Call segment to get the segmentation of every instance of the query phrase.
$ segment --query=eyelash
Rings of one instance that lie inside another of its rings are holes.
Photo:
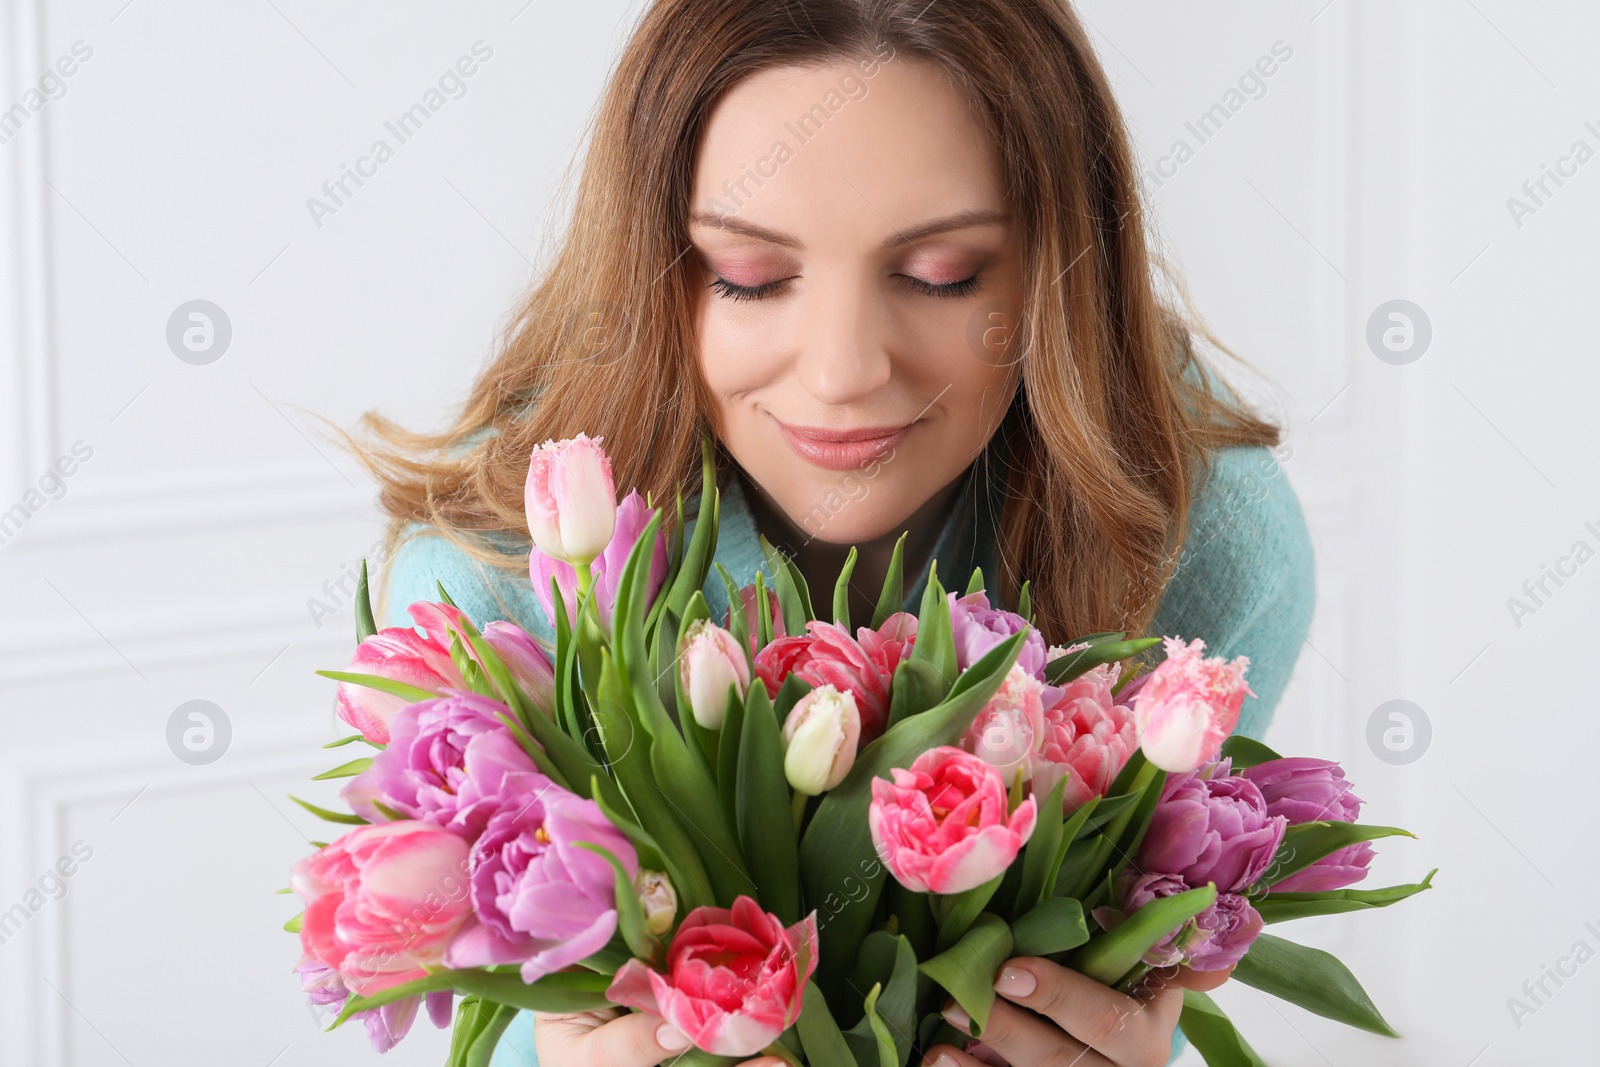
[[[960,281],[936,285],[906,275],[905,281],[913,288],[929,296],[945,298],[956,298],[969,295],[979,287],[980,275],[976,274]],[[736,300],[760,300],[770,295],[785,283],[785,279],[750,287],[736,285],[721,278],[717,279],[708,285],[725,297]]]

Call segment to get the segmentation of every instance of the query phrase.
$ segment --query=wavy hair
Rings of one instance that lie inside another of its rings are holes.
[[[586,432],[608,440],[616,481],[664,503],[698,485],[701,429],[714,430],[711,399],[696,366],[694,267],[685,260],[694,150],[715,102],[736,83],[762,68],[866,59],[884,52],[940,64],[969,93],[1000,150],[1005,184],[1023,233],[1024,299],[1014,338],[1024,359],[1017,397],[978,462],[999,462],[1006,484],[999,534],[998,598],[1008,604],[1028,577],[1038,625],[1057,636],[1104,630],[1144,631],[1173,572],[1187,532],[1189,511],[1217,447],[1279,442],[1279,429],[1197,372],[1197,338],[1211,338],[1182,300],[1159,295],[1164,269],[1149,247],[1131,140],[1088,36],[1068,0],[654,0],[626,45],[590,123],[570,221],[513,314],[460,411],[441,433],[413,433],[372,411],[360,419],[364,441],[339,432],[378,482],[393,554],[411,523],[429,525],[477,559],[510,572],[526,569],[525,555],[506,552],[505,534],[527,541],[522,497],[528,458],[536,443]],[[724,453],[720,477],[735,473]]]

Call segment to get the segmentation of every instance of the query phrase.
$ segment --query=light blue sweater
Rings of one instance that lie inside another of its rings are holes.
[[[1297,659],[1314,611],[1315,593],[1313,549],[1302,510],[1288,479],[1265,446],[1223,448],[1214,458],[1211,478],[1195,502],[1188,538],[1177,569],[1160,602],[1151,634],[1205,639],[1208,655],[1249,656],[1248,680],[1256,696],[1246,699],[1235,732],[1261,739]],[[385,571],[388,595],[381,626],[408,626],[407,604],[437,599],[436,580],[478,625],[505,618],[551,642],[554,636],[525,572],[510,575],[477,563],[434,532],[414,527],[420,532],[402,545]],[[1001,498],[998,481],[983,476],[975,464],[933,550],[942,584],[961,592],[975,564],[996,575],[994,525]],[[741,586],[753,582],[756,570],[773,577],[760,549],[756,526],[736,477],[723,492],[719,538],[715,556]],[[531,1014],[519,1013],[499,1044],[490,1067],[532,1067],[535,1063]],[[713,569],[703,590],[715,618],[727,607],[726,591]],[[907,591],[905,611],[918,612],[926,575]],[[526,557],[527,539],[504,538],[505,550]],[[1174,1036],[1172,1055],[1175,1059],[1186,1042],[1180,1030]],[[1047,635],[1058,643],[1073,635]]]

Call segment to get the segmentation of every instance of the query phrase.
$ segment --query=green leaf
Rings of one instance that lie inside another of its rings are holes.
[[[890,693],[890,708],[888,727],[892,728],[911,716],[919,714],[937,705],[943,698],[948,688],[939,672],[928,663],[906,657],[901,659],[892,678]]]
[[[396,696],[413,703],[434,699],[437,694],[404,683],[374,675],[346,671],[316,670],[316,674],[341,682],[345,682],[370,688]]]
[[[849,605],[849,593],[850,579],[857,561],[857,548],[851,546],[836,582],[833,599],[833,611],[834,621],[848,632],[853,634]]]
[[[587,971],[563,971],[548,975],[533,984],[526,984],[513,967],[510,974],[477,969],[439,970],[419,979],[389,988],[368,997],[352,995],[328,1030],[335,1029],[357,1012],[381,1006],[408,996],[449,989],[524,1010],[564,1013],[598,1010],[611,1004],[604,994],[613,976]]]
[[[436,581],[436,588],[440,598],[440,601],[452,607],[458,607],[446,591],[441,582]]]
[[[795,826],[790,812],[791,798],[784,771],[784,755],[778,723],[763,683],[758,679],[751,684],[743,717],[737,768],[737,823],[740,842],[763,906],[789,927],[799,920],[801,911],[798,856]]]
[[[1086,943],[1090,938],[1080,901],[1065,897],[1048,897],[1012,924],[1015,955],[1043,957],[1076,948]]]
[[[702,433],[702,484],[695,527],[681,564],[664,599],[666,606],[682,617],[684,607],[693,593],[703,588],[710,564],[715,554],[720,518],[720,492],[716,486],[715,449],[710,433]],[[652,528],[646,538],[642,537],[636,546],[647,545],[653,555],[655,532]]]
[[[1410,831],[1395,827],[1331,821],[1318,821],[1288,825],[1283,840],[1267,870],[1249,892],[1253,897],[1262,887],[1268,887],[1307,867],[1333,852],[1352,844],[1393,836],[1416,837]]]
[[[451,1044],[445,1067],[463,1067],[472,1042],[497,1013],[499,1006],[476,997],[468,996],[459,1001],[451,1034]]]
[[[650,740],[630,713],[624,686],[608,650],[603,650],[599,689],[594,705],[594,713],[611,769],[641,827],[657,842],[667,870],[678,892],[681,904],[688,909],[716,903],[708,876],[693,841],[658,790],[649,767]]]
[[[1385,907],[1430,888],[1432,877],[1438,872],[1436,867],[1419,883],[1399,885],[1367,890],[1345,889],[1311,892],[1271,893],[1263,897],[1252,898],[1251,902],[1265,923],[1271,924],[1300,918]]]
[[[1145,649],[1161,643],[1160,636],[1126,641],[1108,641],[1092,644],[1087,648],[1060,656],[1048,663],[1045,671],[1048,684],[1060,686],[1086,673],[1094,667],[1126,659]]]
[[[886,872],[872,845],[867,815],[871,797],[871,781],[894,767],[907,767],[920,754],[935,746],[956,743],[980,709],[997,690],[1021,650],[1026,631],[1021,631],[998,643],[960,677],[945,702],[890,729],[859,752],[855,765],[840,785],[823,796],[801,842],[801,871],[808,899],[818,903],[830,897],[859,872],[868,885],[860,897],[844,901],[829,921],[832,932],[822,943],[823,967],[827,973],[839,973],[866,933]]]
[[[357,584],[354,602],[354,612],[358,645],[378,631],[374,618],[369,592],[367,561],[363,558]]]
[[[1111,930],[1092,939],[1069,958],[1066,965],[1109,986],[1114,986],[1137,965],[1148,951],[1214,903],[1217,895],[1214,883],[1154,900],[1135,911]]]
[[[1028,620],[1030,624],[1034,624],[1034,618],[1031,601],[1030,582],[1025,580],[1020,589],[1018,596],[1017,614]]]
[[[1400,1037],[1384,1019],[1348,968],[1331,954],[1266,934],[1260,934],[1232,972],[1233,979],[1290,1002],[1316,1014],[1383,1036]]]
[[[768,557],[774,567],[775,576],[787,575],[786,581],[793,589],[800,606],[799,629],[790,629],[790,633],[805,633],[805,623],[817,618],[810,595],[807,581],[792,556],[769,545],[770,553]]]
[[[877,996],[868,995],[866,1015],[844,1035],[859,1060],[869,1063],[881,1062],[886,1050],[890,1056],[889,1067],[900,1067],[907,1062],[917,1025],[917,993],[927,982],[919,977],[916,954],[906,937],[879,930],[872,933],[862,945],[852,979],[853,990],[878,989]],[[881,1041],[885,1036],[888,1040],[887,1051]]]
[[[315,815],[329,822],[352,825],[363,825],[369,823],[366,819],[358,815],[331,811],[310,803],[292,795],[288,795],[290,799]]]
[[[981,592],[985,591],[985,581],[983,572],[981,567],[975,567],[970,577],[964,595],[969,595],[977,592]]]
[[[324,780],[355,776],[365,770],[373,764],[373,757],[360,757],[337,767],[313,776],[311,780]]]
[[[859,1067],[852,1053],[830,1011],[826,1000],[814,981],[808,981],[803,994],[803,1007],[796,1026],[809,1067]]]
[[[1268,746],[1259,741],[1241,734],[1232,734],[1223,741],[1219,751],[1219,758],[1227,758],[1231,760],[1231,771],[1236,774],[1240,771],[1269,761],[1283,758]]]
[[[757,569],[754,580],[755,589],[754,608],[756,625],[757,649],[765,648],[773,640],[772,621],[764,572]]]
[[[661,941],[649,932],[641,904],[632,880],[616,855],[604,847],[587,841],[575,841],[576,846],[595,853],[603,858],[613,869],[615,877],[615,893],[619,931],[632,954],[649,963],[661,959],[663,948]]]
[[[806,633],[805,625],[810,617],[794,580],[787,558],[772,545],[764,535],[758,535],[761,547],[768,565],[772,572],[772,584],[777,597],[786,632],[792,635]]]
[[[320,747],[324,749],[343,746],[356,741],[364,741],[365,739],[362,734],[357,733],[326,743]]]
[[[979,916],[959,942],[952,947],[920,965],[919,970],[943,987],[967,1013],[973,1022],[971,1037],[981,1037],[995,999],[994,979],[1000,965],[1012,955],[1013,941],[1010,927],[1000,918],[990,912]]]
[[[728,630],[735,638],[748,657],[749,638],[750,632],[748,615],[743,606],[738,587],[731,575],[719,561],[715,567],[725,587],[729,608]]]
[[[873,629],[879,628],[890,615],[903,610],[904,597],[903,574],[903,549],[910,531],[905,531],[896,541],[879,598],[876,605],[871,625]]]
[[[936,944],[936,952],[945,951],[959,941],[995,894],[1004,878],[1005,871],[989,881],[971,889],[942,897],[940,903],[942,914]]]
[[[865,998],[864,1015],[861,1021],[845,1035],[858,1062],[877,1063],[878,1067],[902,1067],[904,1061],[898,1052],[893,1033],[878,1011],[877,1004],[882,989],[881,985],[873,984]]]
[[[1208,1067],[1266,1067],[1265,1063],[1237,1030],[1232,1021],[1207,994],[1185,988],[1179,1025],[1191,1044],[1201,1053]]]
[[[718,749],[717,784],[724,815],[730,826],[738,827],[738,776],[745,709],[745,701],[739,697],[737,685],[730,684]],[[759,686],[764,689],[764,684],[757,679],[752,687]]]
[[[930,564],[919,616],[916,638],[911,657],[934,668],[947,687],[956,681],[958,670],[956,649],[954,644],[951,614],[945,592],[936,575],[937,560]]]
[[[283,924],[283,929],[288,932],[295,933],[299,933],[301,929],[304,913],[302,909],[302,912],[298,913]]]
[[[1035,828],[1026,845],[1022,859],[1021,880],[1012,913],[1013,917],[1019,917],[1030,910],[1048,895],[1045,888],[1051,874],[1059,869],[1060,842],[1064,826],[1063,811],[1063,798],[1068,776],[1064,774],[1039,806]]]

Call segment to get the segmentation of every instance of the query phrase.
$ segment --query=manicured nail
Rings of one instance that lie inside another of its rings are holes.
[[[958,1004],[951,1002],[941,1012],[944,1019],[951,1025],[964,1033],[971,1034],[972,1022],[969,1015]]]
[[[995,990],[1006,997],[1025,997],[1031,995],[1037,987],[1037,979],[1031,972],[1020,968],[1007,966],[1003,968],[995,984]]]
[[[669,1024],[665,1024],[657,1028],[655,1037],[659,1046],[670,1052],[677,1052],[688,1048],[691,1042],[687,1036],[675,1027]]]

